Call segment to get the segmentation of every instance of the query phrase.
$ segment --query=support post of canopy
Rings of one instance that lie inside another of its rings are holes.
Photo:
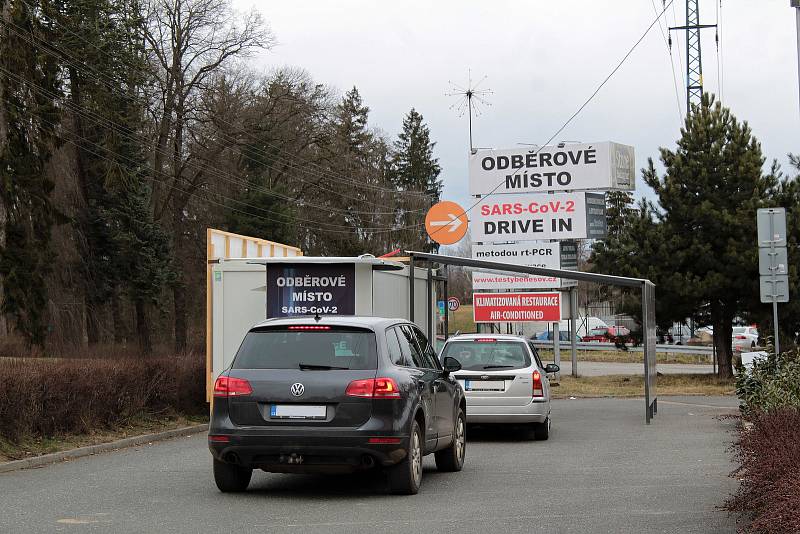
[[[414,253],[410,254],[409,267],[409,307],[410,305],[409,314],[409,320],[414,323],[414,313],[415,307],[414,296],[415,292],[414,288],[415,276],[415,258]]]
[[[577,309],[578,305],[577,292],[575,287],[571,287],[569,290],[570,308],[570,336],[571,356],[572,376],[578,377],[577,352],[576,321]]]

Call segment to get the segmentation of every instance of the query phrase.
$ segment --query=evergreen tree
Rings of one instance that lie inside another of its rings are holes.
[[[353,87],[344,96],[335,109],[331,140],[329,147],[332,174],[324,180],[325,186],[341,192],[342,196],[331,196],[326,203],[335,209],[321,215],[323,221],[329,225],[348,226],[351,232],[319,230],[326,242],[323,252],[346,256],[358,255],[366,252],[365,212],[369,209],[372,198],[368,188],[355,186],[352,182],[360,183],[366,185],[376,182],[377,172],[372,163],[372,155],[374,147],[374,136],[368,129],[368,121],[369,107],[364,104],[357,87]],[[334,176],[343,176],[347,181],[337,181]]]
[[[420,225],[424,225],[425,209],[439,201],[443,185],[439,177],[442,170],[432,153],[436,143],[431,141],[429,128],[423,121],[423,117],[413,107],[404,118],[402,129],[394,146],[393,173],[395,186],[401,191],[419,193],[427,195],[427,199],[404,194],[399,211],[399,220],[402,227],[414,227],[403,233],[406,241],[401,246],[415,250],[432,251],[438,250],[438,244],[431,242],[423,236]]]
[[[742,312],[748,296],[758,292],[758,266],[756,240],[756,210],[766,204],[776,185],[776,178],[762,175],[763,158],[760,145],[746,123],[741,123],[723,106],[706,93],[700,105],[688,114],[676,151],[661,148],[661,159],[666,169],[665,177],[658,176],[651,159],[644,173],[645,182],[655,191],[659,201],[659,211],[656,216],[662,230],[653,237],[661,240],[658,261],[650,269],[657,287],[657,298],[667,295],[677,297],[684,305],[669,311],[674,320],[683,319],[686,308],[699,309],[706,306],[714,329],[714,338],[718,353],[720,377],[732,377],[732,322]]]
[[[72,119],[75,126],[76,149],[75,159],[84,205],[74,221],[81,249],[81,266],[84,272],[88,339],[91,344],[100,341],[98,324],[107,307],[111,306],[115,342],[123,341],[126,328],[122,319],[120,299],[122,293],[129,295],[136,309],[136,327],[140,345],[145,353],[152,349],[148,308],[156,299],[171,274],[166,236],[154,222],[148,207],[150,191],[143,137],[144,103],[143,87],[147,81],[143,46],[141,14],[124,1],[110,0],[74,0],[65,5],[60,17],[59,51],[63,54],[67,68]],[[83,65],[73,61],[75,57],[85,58]]]
[[[0,215],[0,279],[2,286],[1,312],[11,317],[14,328],[31,343],[42,346],[46,336],[47,278],[52,269],[51,230],[60,217],[52,205],[51,194],[54,184],[45,171],[57,142],[56,127],[59,120],[59,112],[55,100],[60,92],[57,63],[40,45],[53,39],[53,27],[40,11],[50,8],[49,3],[0,0],[3,25],[0,29],[0,200],[2,204]]]

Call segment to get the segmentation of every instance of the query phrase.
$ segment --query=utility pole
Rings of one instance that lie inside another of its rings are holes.
[[[790,0],[790,6],[795,8],[796,14],[797,40],[798,69],[798,97],[800,102],[800,0]]]
[[[700,104],[703,92],[703,85],[702,64],[700,30],[707,28],[717,28],[717,24],[700,24],[699,0],[686,0],[686,22],[684,26],[670,27],[669,30],[684,30],[686,34],[686,50],[687,116],[691,111],[692,104]],[[671,47],[672,40],[670,32],[669,38],[669,46]]]

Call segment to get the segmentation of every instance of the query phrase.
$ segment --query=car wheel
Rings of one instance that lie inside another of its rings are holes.
[[[242,492],[246,490],[250,482],[252,474],[252,469],[220,461],[215,458],[213,461],[213,469],[215,481],[218,488],[221,492]]]
[[[415,420],[412,426],[412,430],[409,441],[409,448],[408,453],[402,461],[388,469],[390,491],[396,494],[414,495],[418,493],[422,477],[422,461],[423,457],[422,442],[422,434],[418,424]]]
[[[756,346],[755,342],[751,342],[751,350],[755,350]]]
[[[533,436],[535,440],[542,440],[540,441],[548,440],[550,431],[551,424],[551,420],[549,415],[544,422],[540,423],[533,423],[532,426]]]
[[[465,416],[463,410],[459,409],[454,428],[454,438],[452,443],[448,448],[435,452],[435,462],[438,470],[445,472],[454,472],[461,471],[464,464],[466,448],[466,427]]]

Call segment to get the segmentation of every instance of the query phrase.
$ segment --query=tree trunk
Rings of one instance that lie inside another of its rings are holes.
[[[722,378],[733,378],[732,329],[733,314],[718,302],[713,302],[711,307],[712,311],[713,337],[717,352],[718,370],[718,376]]]
[[[187,344],[187,302],[185,280],[183,270],[179,267],[176,271],[176,277],[173,286],[174,324],[174,330],[175,350],[180,353],[185,351]],[[183,225],[184,227],[181,210],[176,210],[173,219],[173,256],[180,266],[185,261],[184,248]]]
[[[186,302],[186,289],[183,279],[178,279],[173,288],[174,312],[174,324],[175,350],[180,353],[185,351],[187,346],[187,325]]]
[[[95,308],[88,297],[85,299],[86,321],[86,332],[88,345],[94,345],[100,342],[100,334],[98,320]]]
[[[122,305],[118,290],[115,287],[112,291],[111,304],[113,327],[113,334],[114,342],[120,345],[125,343],[127,336],[126,328],[123,320],[121,307]]]
[[[135,302],[136,327],[137,331],[139,346],[143,354],[148,355],[152,352],[152,340],[146,302],[141,299],[136,299]]]

